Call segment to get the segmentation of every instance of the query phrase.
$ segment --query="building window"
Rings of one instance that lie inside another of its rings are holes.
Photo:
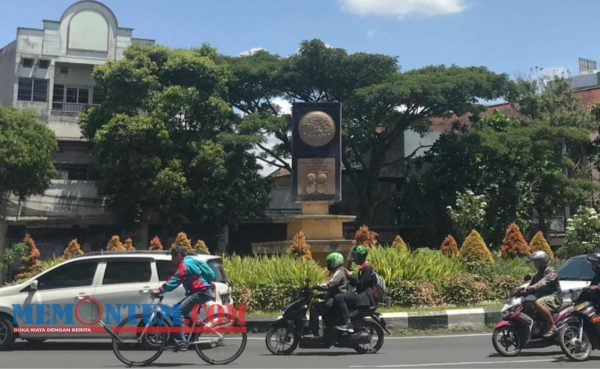
[[[53,88],[54,93],[53,96],[53,109],[58,110],[80,111],[84,108],[80,105],[88,105],[90,98],[89,99],[90,89],[86,87],[74,87],[55,84]],[[67,104],[82,104],[76,106]],[[64,106],[66,102],[67,106]]]
[[[91,180],[95,179],[95,177],[91,170],[90,166],[86,164],[77,164],[59,163],[55,163],[55,167],[59,173],[59,178],[65,180]]]
[[[44,60],[39,60],[39,68],[42,69],[48,69],[49,65],[50,65],[50,61],[48,60],[42,59]]]
[[[60,73],[63,74],[68,74],[68,68],[63,66],[63,67],[60,68]]]
[[[23,101],[30,101],[43,102],[47,101],[48,87],[48,79],[24,78],[19,78],[18,89],[18,100]]]
[[[22,58],[21,60],[23,68],[31,68],[33,65],[34,59],[28,58]]]

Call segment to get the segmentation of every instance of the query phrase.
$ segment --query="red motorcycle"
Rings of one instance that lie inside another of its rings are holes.
[[[500,355],[509,357],[516,356],[524,349],[537,348],[552,346],[557,344],[557,337],[542,337],[549,329],[547,322],[539,316],[534,305],[536,299],[536,295],[526,295],[524,287],[519,287],[512,290],[509,297],[502,310],[502,320],[497,323],[493,332],[492,341],[494,348]],[[569,302],[562,305],[558,312],[553,317],[554,324],[558,327],[562,327],[561,323],[570,313],[567,308],[572,304]]]

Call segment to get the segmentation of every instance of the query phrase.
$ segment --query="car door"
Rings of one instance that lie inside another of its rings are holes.
[[[101,263],[99,268],[101,277],[94,294],[94,298],[101,302],[105,308],[103,312],[103,321],[109,325],[117,325],[121,320],[126,318],[129,312],[129,306],[145,304],[151,304],[150,293],[152,289],[158,287],[158,282],[155,277],[153,279],[152,266],[153,258],[135,257],[127,257],[123,258],[107,258]],[[135,313],[142,313],[142,308],[134,306]]]
[[[62,309],[68,310],[73,318],[71,323],[63,321],[58,324],[53,323],[54,308],[50,308],[44,320],[50,320],[41,326],[56,325],[65,327],[76,326],[84,326],[76,319],[77,315],[83,322],[91,322],[98,313],[97,307],[89,303],[82,304],[76,309],[77,303],[85,298],[93,296],[95,285],[98,279],[97,271],[98,261],[93,259],[84,259],[69,262],[40,275],[36,280],[38,284],[37,290],[30,290],[28,302],[32,304],[39,304],[60,305]],[[32,337],[81,337],[81,333],[66,333],[55,334],[27,333],[20,334],[23,338]],[[32,324],[33,328],[39,324]]]

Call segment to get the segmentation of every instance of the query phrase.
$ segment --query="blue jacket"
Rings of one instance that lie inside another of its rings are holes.
[[[168,292],[174,290],[182,283],[186,291],[186,296],[193,293],[207,290],[215,277],[215,273],[214,272],[207,263],[192,256],[186,256],[180,263],[175,273],[159,288],[161,292]]]

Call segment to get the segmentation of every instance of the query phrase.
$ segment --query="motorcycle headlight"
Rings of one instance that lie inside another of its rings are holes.
[[[515,305],[510,306],[502,310],[502,316],[503,318],[508,316],[513,313],[516,309],[518,305],[515,304]]]

